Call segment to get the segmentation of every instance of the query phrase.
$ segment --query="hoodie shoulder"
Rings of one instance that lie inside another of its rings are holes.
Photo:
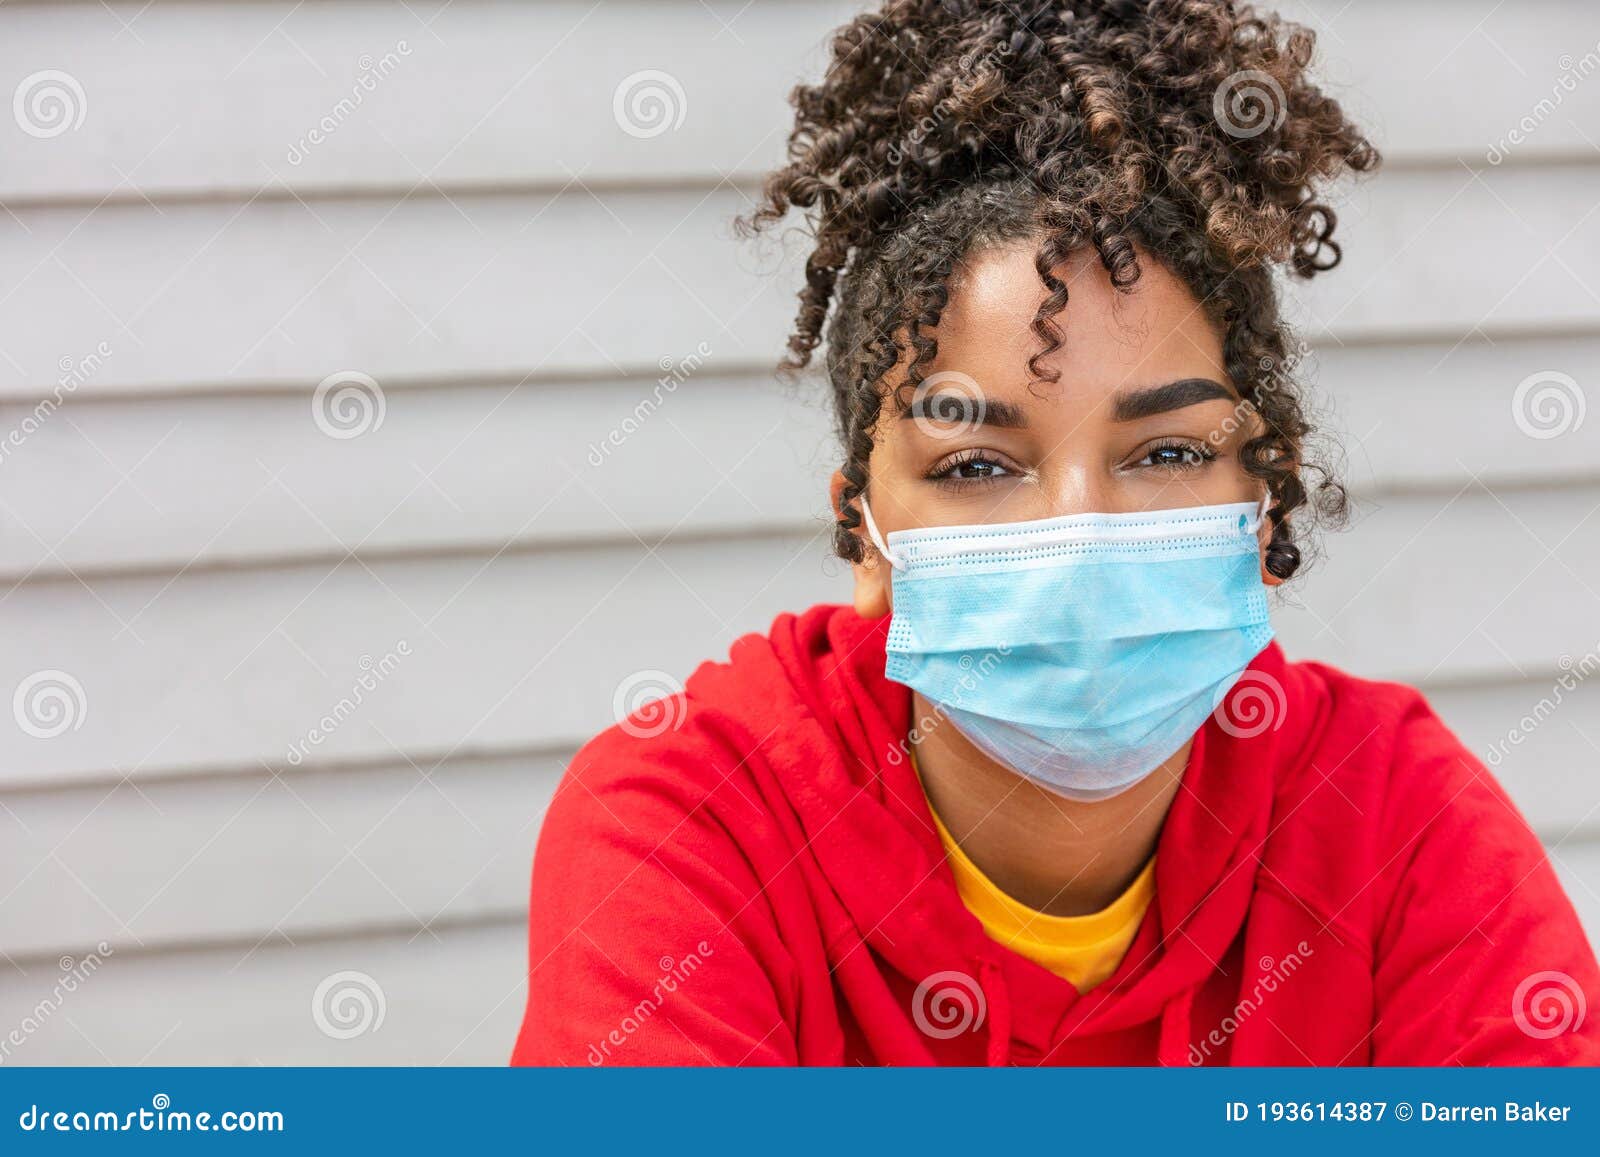
[[[1487,765],[1462,742],[1418,689],[1402,683],[1361,678],[1319,662],[1288,664],[1289,678],[1303,681],[1325,700],[1324,718],[1288,780],[1280,784],[1277,809],[1292,839],[1303,842],[1325,868],[1332,848],[1351,872],[1347,880],[1339,872],[1303,884],[1370,948],[1376,948],[1391,920],[1403,918],[1408,896],[1417,888],[1441,888],[1457,898],[1487,891],[1508,895],[1532,872],[1541,880],[1549,873],[1542,844]],[[1449,864],[1474,873],[1470,888],[1459,879],[1432,878]],[[1462,913],[1464,936],[1484,912]]]
[[[602,811],[614,797],[649,797],[682,815],[704,804],[709,794],[733,780],[743,780],[766,761],[776,739],[789,734],[802,718],[811,721],[823,710],[831,649],[830,633],[844,607],[817,606],[800,614],[780,614],[766,633],[749,633],[733,641],[726,658],[702,662],[680,685],[672,675],[647,671],[624,681],[618,692],[619,707],[628,713],[589,740],[575,753],[564,775],[548,822],[565,822],[567,812],[591,808]]]
[[[1490,805],[1508,821],[1523,829],[1527,826],[1487,767],[1454,733],[1419,689],[1404,683],[1363,678],[1319,662],[1302,662],[1287,665],[1295,678],[1303,680],[1324,703],[1325,718],[1298,769],[1307,795],[1326,790],[1346,796],[1346,810],[1358,810],[1368,831],[1382,834],[1391,849],[1414,836],[1418,824],[1429,820],[1448,826],[1456,817]]]
[[[624,717],[589,741],[572,758],[542,822],[535,854],[530,895],[528,1003],[513,1059],[526,1063],[795,1064],[795,967],[778,912],[800,909],[802,882],[776,871],[792,859],[790,829],[769,791],[766,763],[798,704],[770,640],[757,634],[736,640],[728,660],[704,663],[672,694],[635,703]],[[653,1015],[663,986],[673,991],[670,1017]],[[686,982],[687,973],[703,969],[715,978]],[[651,673],[657,689],[671,689],[671,683]]]
[[[1320,662],[1303,662],[1289,665],[1303,677],[1318,683],[1326,697],[1328,719],[1317,746],[1317,757],[1327,775],[1349,770],[1337,780],[1368,778],[1388,799],[1424,802],[1431,797],[1439,803],[1475,785],[1503,795],[1487,768],[1447,725],[1420,689],[1405,683],[1360,677]]]
[[[1600,1058],[1600,1026],[1576,1024],[1548,1033],[1537,1020],[1539,986],[1554,984],[1569,994],[1595,990],[1600,975],[1583,927],[1553,868],[1543,843],[1488,766],[1448,726],[1419,690],[1400,684],[1361,680],[1339,673],[1338,692],[1347,702],[1343,742],[1350,751],[1369,733],[1379,752],[1369,766],[1381,793],[1367,800],[1370,857],[1346,883],[1346,912],[1363,912],[1373,958],[1376,1011],[1372,1063],[1394,1065],[1449,1065],[1595,1064]]]

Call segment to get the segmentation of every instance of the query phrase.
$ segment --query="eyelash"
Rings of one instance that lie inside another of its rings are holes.
[[[1206,464],[1216,459],[1217,455],[1215,450],[1205,443],[1175,439],[1158,443],[1149,447],[1139,462],[1143,463],[1158,452],[1173,450],[1183,451],[1199,459],[1173,463],[1149,463],[1145,468],[1165,471],[1174,473],[1201,468]]]
[[[927,479],[943,486],[957,489],[973,485],[981,485],[996,480],[998,476],[992,474],[980,477],[960,477],[955,473],[964,466],[979,463],[995,467],[1009,474],[1016,472],[990,452],[979,449],[970,449],[957,452],[938,463],[926,475]]]

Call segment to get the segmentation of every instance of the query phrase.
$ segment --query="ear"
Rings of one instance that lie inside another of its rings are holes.
[[[892,570],[879,554],[863,526],[858,526],[851,531],[861,542],[864,553],[864,562],[852,564],[854,584],[854,610],[864,618],[876,618],[890,613],[892,606],[890,575]],[[830,506],[837,516],[844,512],[843,495],[846,481],[841,472],[836,470],[830,478]]]
[[[1275,587],[1283,583],[1284,579],[1271,573],[1267,568],[1266,563],[1267,549],[1272,537],[1273,525],[1270,515],[1262,519],[1262,525],[1258,535],[1260,546],[1259,556],[1260,560],[1260,573],[1263,584],[1269,587]]]

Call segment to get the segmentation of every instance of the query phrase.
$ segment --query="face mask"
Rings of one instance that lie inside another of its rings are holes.
[[[1026,522],[895,531],[884,543],[863,498],[862,507],[868,534],[893,571],[893,617],[888,631],[886,675],[926,696],[980,751],[1059,794],[1082,800],[1104,799],[1127,789],[1159,767],[1190,738],[1272,636],[1256,538],[1268,500],[1125,514],[1093,513]]]

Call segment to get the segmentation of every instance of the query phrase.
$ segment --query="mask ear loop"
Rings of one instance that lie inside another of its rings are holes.
[[[1254,534],[1259,531],[1265,521],[1272,503],[1272,497],[1269,489],[1263,496],[1254,517],[1246,528],[1247,532]]]
[[[876,527],[867,499],[863,494],[860,502],[865,524],[870,540],[883,558],[895,569],[904,569],[902,561],[887,545]]]

